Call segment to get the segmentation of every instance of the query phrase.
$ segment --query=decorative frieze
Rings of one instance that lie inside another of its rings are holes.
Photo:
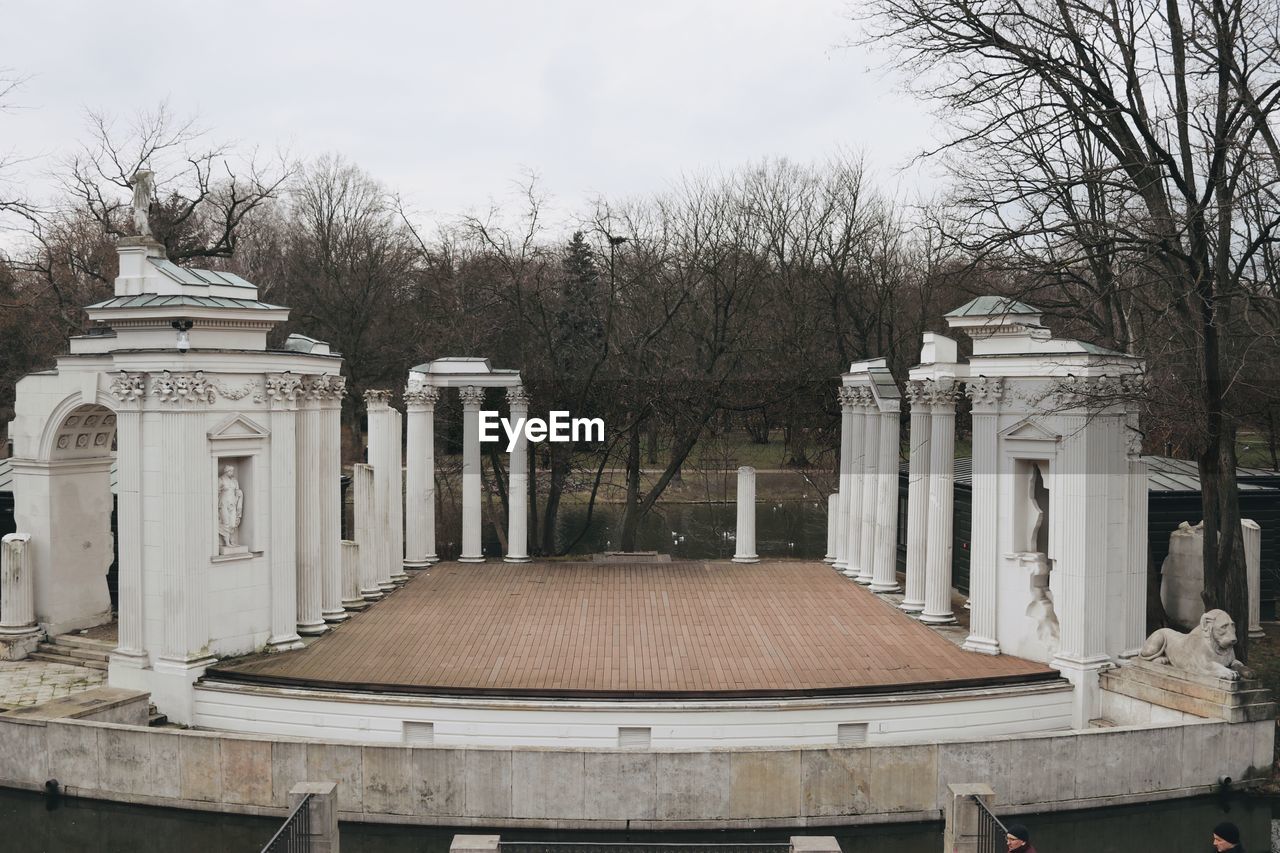
[[[115,375],[109,387],[109,391],[113,398],[122,403],[135,403],[145,397],[146,391],[146,375],[142,373],[133,373],[122,371]]]
[[[267,375],[264,385],[266,399],[276,403],[293,402],[297,400],[302,386],[302,378],[289,372]]]
[[[977,376],[965,382],[964,392],[974,406],[996,407],[1001,403],[1005,394],[1005,380],[1001,377],[989,377]]]
[[[214,402],[216,395],[214,388],[206,378],[203,370],[190,373],[173,373],[169,371],[164,371],[160,374],[152,377],[151,386],[151,395],[161,403],[178,405],[203,403],[207,405]]]

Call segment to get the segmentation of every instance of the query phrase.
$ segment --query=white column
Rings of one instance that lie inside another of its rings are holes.
[[[372,550],[378,587],[384,593],[395,589],[391,569],[393,552],[391,538],[392,512],[390,496],[392,492],[390,482],[392,478],[389,447],[392,441],[393,419],[389,406],[390,392],[385,390],[370,390],[365,393],[366,409],[368,417],[367,444],[366,458],[373,469],[373,517],[371,526]]]
[[[855,451],[853,444],[853,420],[858,417],[857,406],[859,395],[854,388],[843,386],[838,389],[838,397],[841,413],[841,440],[839,458],[838,494],[841,509],[837,516],[847,515],[852,486],[852,462]],[[834,567],[842,571],[848,568],[850,561],[848,529],[841,525],[837,529]]]
[[[898,527],[898,492],[900,449],[900,401],[896,399],[881,399],[878,474],[878,489],[875,558],[871,591],[879,593],[897,592],[900,588],[896,576],[897,531]]]
[[[463,408],[464,435],[463,440],[462,505],[462,546],[459,561],[475,563],[484,562],[482,550],[482,525],[481,502],[482,477],[479,432],[479,412],[484,400],[484,388],[466,385],[460,392]]]
[[[997,574],[998,570],[997,521],[1000,511],[999,503],[997,446],[998,440],[998,411],[1004,388],[1003,380],[978,377],[966,383],[965,390],[972,402],[971,414],[972,432],[972,503],[970,538],[969,602],[970,610],[970,633],[963,646],[966,650],[995,655],[1001,653],[997,635]]]
[[[738,468],[737,497],[736,551],[732,561],[736,563],[758,563],[759,558],[756,552],[756,531],[755,468],[747,466]]]
[[[504,559],[508,562],[528,562],[528,464],[527,441],[522,430],[518,435],[512,449],[509,460],[508,519],[508,553]],[[528,415],[529,398],[522,385],[507,389],[507,396],[512,424]]]
[[[301,639],[297,631],[298,613],[297,587],[299,562],[298,541],[297,425],[300,378],[287,373],[266,376],[264,385],[269,408],[270,430],[270,502],[269,563],[271,598],[271,635],[268,641],[268,650],[285,651],[302,647]]]
[[[405,568],[422,569],[438,560],[435,550],[434,435],[434,409],[439,397],[439,388],[416,381],[407,387],[404,394],[407,423],[405,521]]]
[[[921,621],[931,624],[950,624],[956,621],[951,609],[951,594],[953,543],[955,401],[957,391],[951,379],[935,380],[930,399],[931,409],[928,527],[926,562],[925,607],[920,617]]]
[[[116,397],[117,429],[117,532],[118,564],[117,624],[118,634],[117,647],[114,651],[115,663],[140,667],[146,664],[145,635],[145,615],[143,569],[141,480],[143,458],[141,396],[124,394],[126,386],[112,386]]]
[[[10,533],[0,539],[0,637],[31,634],[38,632],[35,615],[33,568],[29,559],[30,549],[30,535],[25,533]]]
[[[389,423],[390,439],[386,447],[388,458],[387,468],[391,474],[387,480],[389,517],[388,531],[389,557],[388,572],[393,583],[402,584],[408,580],[404,565],[405,549],[404,524],[405,493],[403,440],[404,436],[404,415],[393,407],[389,412]]]
[[[846,538],[847,565],[843,571],[846,577],[856,580],[863,564],[862,555],[864,498],[866,483],[866,408],[871,402],[871,393],[868,388],[854,387],[853,392],[853,415],[851,423],[850,487],[847,501],[841,500],[842,524]]]
[[[316,462],[320,469],[320,484],[319,497],[321,524],[320,555],[322,587],[321,611],[324,621],[331,624],[347,620],[348,616],[342,604],[343,594],[341,539],[341,405],[345,387],[345,378],[340,376],[319,376],[317,381],[319,456]]]
[[[1131,657],[1138,654],[1146,638],[1146,603],[1148,567],[1148,466],[1140,454],[1140,445],[1130,453],[1128,460],[1128,474],[1126,486],[1127,520],[1127,589],[1125,639],[1122,656]]]
[[[342,540],[340,544],[342,560],[342,603],[345,610],[356,611],[365,609],[368,605],[364,599],[361,590],[361,570],[359,546],[355,540]]]
[[[1072,716],[1073,729],[1086,727],[1099,713],[1098,671],[1111,660],[1107,652],[1107,539],[1105,535],[1081,536],[1066,535],[1058,537],[1053,571],[1058,574],[1060,595],[1054,602],[1060,625],[1060,645],[1051,662],[1075,687]],[[1089,430],[1090,414],[1060,414],[1061,434],[1055,469],[1051,473],[1051,513],[1057,513],[1058,530],[1106,531],[1110,512],[1106,494],[1097,495],[1094,484],[1107,469],[1107,437],[1101,430]]]
[[[1254,520],[1242,519],[1242,537],[1246,562],[1249,599],[1248,618],[1248,637],[1256,639],[1266,636],[1260,625],[1260,592],[1261,527]]]
[[[840,495],[838,491],[829,494],[827,512],[827,546],[823,561],[830,564],[835,562],[835,556],[837,532],[842,525],[845,517],[840,512]]]
[[[378,601],[384,595],[379,583],[379,571],[378,550],[376,542],[378,536],[376,488],[373,467],[367,464],[357,463],[352,466],[353,512],[353,526],[359,564],[359,590],[361,598],[367,601]]]
[[[324,572],[322,539],[324,535],[320,493],[323,488],[321,473],[321,417],[318,400],[314,398],[315,376],[304,381],[306,399],[300,402],[297,414],[296,450],[297,548],[297,632],[302,635],[320,635],[327,630],[323,615]]]
[[[863,429],[861,480],[861,524],[858,572],[854,579],[859,584],[870,585],[874,579],[876,528],[878,517],[879,479],[879,438],[881,418],[874,394],[870,389],[866,389],[864,399]]]
[[[161,413],[161,450],[166,461],[162,517],[164,531],[181,531],[181,535],[166,535],[161,539],[165,569],[163,658],[171,671],[197,668],[207,662],[209,637],[206,581],[214,536],[214,520],[211,508],[216,488],[207,443],[205,426],[206,411],[201,409],[175,410],[178,402],[170,402],[171,409]]]
[[[928,482],[931,420],[930,411],[925,398],[926,384],[920,381],[910,381],[907,388],[910,411],[907,536],[905,597],[899,608],[910,613],[918,613],[924,610],[928,513]]]

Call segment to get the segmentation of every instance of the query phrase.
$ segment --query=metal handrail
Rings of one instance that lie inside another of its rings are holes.
[[[989,809],[982,799],[976,796],[971,796],[977,806],[977,816],[978,820],[976,853],[1004,853],[1007,849],[1006,839],[1007,835],[1007,828]]]
[[[308,853],[311,849],[310,814],[309,806],[313,795],[307,793],[291,811],[282,825],[262,849],[261,853]]]

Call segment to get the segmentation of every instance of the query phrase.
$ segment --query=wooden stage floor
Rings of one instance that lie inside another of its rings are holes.
[[[601,698],[708,698],[845,695],[1050,680],[1059,674],[1040,664],[1008,656],[968,653],[821,562],[776,561],[747,565],[719,562],[683,562],[625,565],[578,562],[440,564],[416,575],[403,587],[299,651],[237,659],[211,669],[207,678],[331,689],[445,695],[570,696]]]

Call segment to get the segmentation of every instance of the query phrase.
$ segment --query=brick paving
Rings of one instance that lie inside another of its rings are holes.
[[[105,682],[106,672],[85,667],[50,662],[26,660],[22,661],[0,661],[0,710],[30,706],[100,686]]]
[[[744,565],[721,562],[682,562],[622,565],[557,562],[522,564],[441,564],[412,578],[406,586],[300,651],[244,659],[217,667],[211,676],[272,683],[397,692],[640,697],[806,695],[856,693],[1054,678],[1057,673],[1040,664],[1012,657],[969,654],[822,563],[783,561]]]

